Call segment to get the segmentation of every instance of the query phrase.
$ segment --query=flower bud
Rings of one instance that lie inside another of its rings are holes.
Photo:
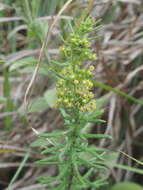
[[[75,85],[79,83],[79,81],[78,80],[74,80],[74,83]]]
[[[92,71],[94,70],[94,66],[90,65],[92,66],[89,66],[89,70]]]

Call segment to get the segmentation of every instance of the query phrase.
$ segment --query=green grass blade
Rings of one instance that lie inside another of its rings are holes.
[[[120,95],[126,98],[127,98],[127,99],[139,104],[143,105],[143,102],[131,96],[130,96],[123,92],[119,90],[113,88],[107,85],[100,83],[96,81],[93,81],[94,85],[95,85],[108,91],[110,91]]]
[[[8,185],[8,190],[12,189],[11,188],[11,185],[15,182],[21,171],[24,166],[24,165],[28,159],[30,154],[29,152],[27,153],[26,154],[23,160],[20,165],[15,174],[11,180],[9,186]]]
[[[6,105],[5,111],[7,112],[11,112],[12,110],[12,103],[10,99],[10,87],[8,75],[8,71],[5,69],[3,70],[4,84],[4,95],[7,100]],[[11,128],[11,120],[12,120],[11,116],[7,116],[5,120],[7,130],[10,130]]]
[[[31,23],[32,23],[32,17],[31,12],[30,5],[28,0],[23,0],[22,2],[23,6],[23,10],[25,14],[25,16],[28,22]]]
[[[143,169],[139,169],[137,168],[124,165],[118,164],[113,164],[113,168],[114,167],[126,170],[130,171],[143,175]]]

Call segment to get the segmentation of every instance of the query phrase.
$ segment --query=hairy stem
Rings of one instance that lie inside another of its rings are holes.
[[[73,126],[74,128],[74,130],[73,130],[70,138],[72,138],[72,142],[69,150],[70,151],[69,156],[69,158],[68,159],[71,164],[69,170],[70,170],[69,172],[68,181],[69,181],[68,188],[66,189],[70,190],[73,183],[72,184],[74,174],[74,170],[73,167],[74,169],[73,162],[73,155],[75,155],[77,145],[78,133],[79,128],[78,130],[78,125],[79,121],[78,123],[78,118],[76,114],[75,113],[76,117],[75,122]]]

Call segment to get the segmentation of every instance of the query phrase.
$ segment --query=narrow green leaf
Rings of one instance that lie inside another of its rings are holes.
[[[97,119],[87,119],[86,121],[90,123],[106,123],[106,121],[105,120]]]
[[[108,94],[106,94],[100,97],[101,98],[96,99],[96,106],[97,110],[98,110],[100,111],[95,111],[95,112],[99,113],[97,112],[101,112],[102,115],[104,111],[103,109],[102,109],[106,103],[107,102]]]
[[[7,99],[7,98],[4,97],[0,97],[0,103],[6,103]]]
[[[113,88],[107,85],[100,83],[96,81],[93,81],[93,82],[95,85],[108,91],[110,91],[125,97],[126,98],[136,103],[143,105],[143,101],[141,101],[131,96],[130,96],[123,92],[119,90]]]
[[[140,169],[133,167],[123,165],[114,163],[113,166],[113,167],[122,169],[130,171],[143,175],[143,169]]]
[[[83,178],[85,179],[89,178],[94,170],[94,168],[90,168],[86,173],[87,174],[84,174]]]
[[[44,162],[36,161],[38,162],[34,162],[37,164],[42,165],[60,165],[61,163],[55,161],[54,163],[54,161],[50,161]]]
[[[45,148],[51,144],[47,141],[48,140],[41,138],[39,138],[37,139],[29,145],[32,147],[38,147]]]
[[[42,159],[42,160],[35,162],[41,164],[42,164],[46,163],[45,164],[49,161],[52,161],[57,159],[57,156],[53,155],[55,156],[50,156],[47,158]]]
[[[40,182],[44,184],[48,184],[48,183],[56,181],[56,178],[58,177],[41,177],[37,180]]]
[[[71,31],[69,32],[75,33],[71,24],[71,20],[68,19],[68,24]]]
[[[61,144],[60,145],[56,145],[55,147],[50,148],[46,148],[46,150],[42,151],[41,154],[53,153],[53,152],[58,150],[64,146]]]
[[[22,67],[29,66],[34,64],[35,66],[37,64],[37,60],[33,57],[27,57],[25,58],[24,58],[15,62],[10,66],[9,71],[12,71]]]
[[[82,136],[85,136],[87,138],[94,138],[98,139],[103,138],[110,139],[111,141],[112,137],[111,136],[104,134],[85,134]]]
[[[6,98],[7,99],[5,109],[6,112],[11,112],[12,110],[12,102],[10,98],[11,96],[11,86],[9,80],[9,73],[6,68],[4,69],[3,69],[4,85],[4,95]],[[5,123],[7,130],[10,130],[12,125],[12,118],[9,114],[7,117],[6,115],[5,122]]]
[[[26,153],[26,155],[25,155],[23,160],[20,165],[13,177],[11,181],[10,182],[9,187],[8,185],[8,190],[12,189],[11,188],[11,186],[16,180],[22,170],[24,166],[24,165],[28,159],[30,154],[28,153],[30,152]]]
[[[68,62],[61,63],[56,61],[51,60],[51,64],[55,64],[57,66],[67,66],[71,64]]]
[[[53,15],[55,11],[58,1],[59,0],[51,0],[53,1],[48,1],[48,6],[47,9],[48,7],[47,13],[48,11],[48,15]]]
[[[30,102],[28,108],[27,112],[30,113],[37,113],[35,112],[39,113],[49,108],[49,106],[44,97],[40,97]]]
[[[105,112],[104,111],[103,109],[99,111],[94,111],[84,114],[83,113],[83,117],[81,114],[82,117],[80,118],[87,121],[92,119],[96,119]],[[99,110],[98,108],[97,110]]]
[[[39,15],[38,14],[40,7],[40,0],[32,0],[31,5],[32,9],[31,13],[32,11],[32,18],[37,18]]]
[[[33,73],[35,71],[35,67],[33,66],[34,67],[30,66],[28,66],[24,68],[19,71],[21,73]],[[47,77],[48,75],[49,77],[49,73],[47,69],[43,68],[39,68],[38,73]]]
[[[23,2],[22,1],[23,6],[23,10],[25,14],[25,19],[26,17],[27,22],[32,23],[32,18],[30,6],[28,0],[22,0]]]
[[[67,134],[67,131],[57,130],[54,131],[50,133],[41,133],[37,136],[42,137],[48,138],[49,137],[55,137],[63,135],[61,136],[63,136]]]
[[[111,189],[112,190],[143,190],[143,188],[137,184],[132,182],[122,182],[124,183],[119,183],[114,185]]]
[[[50,107],[53,107],[57,99],[56,94],[56,88],[52,88],[54,89],[47,90],[44,95],[45,99],[47,103]]]

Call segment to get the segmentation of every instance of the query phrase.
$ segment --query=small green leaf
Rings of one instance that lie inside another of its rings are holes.
[[[12,71],[21,67],[28,66],[35,64],[36,65],[37,64],[37,60],[35,58],[31,57],[28,57],[24,58],[15,62],[10,66],[9,71]]]
[[[96,109],[99,110],[104,107],[104,105],[106,102],[109,95],[107,94],[101,97],[96,100]]]
[[[95,118],[91,119],[87,119],[86,121],[90,123],[106,123],[106,121],[105,120],[97,119],[93,119]]]
[[[36,162],[38,164],[45,164],[50,161],[51,162],[55,162],[52,160],[56,160],[57,158],[57,156],[53,155],[55,156],[50,156],[41,160]]]
[[[47,90],[44,95],[45,99],[47,103],[50,107],[53,107],[57,99],[56,94],[56,88],[48,90]]]
[[[57,66],[69,66],[70,64],[70,62],[66,62],[62,63],[55,61],[51,60],[51,64],[53,64]]]
[[[26,67],[20,70],[20,73],[33,73],[35,70],[35,66],[29,66],[27,67]],[[39,68],[38,73],[39,74],[46,76],[49,76],[49,73],[47,69],[43,68]]]
[[[38,138],[38,139],[31,143],[30,146],[31,147],[39,147],[44,148],[48,146],[49,145],[50,145],[48,141],[44,139],[40,138]]]
[[[52,153],[60,149],[61,148],[63,148],[63,146],[64,145],[60,144],[58,145],[57,145],[54,147],[47,148],[43,151],[40,153],[43,154]]]
[[[98,122],[106,122],[103,120],[98,119],[98,117],[104,113],[104,112],[103,108],[102,110],[96,111],[92,111],[88,113],[84,114],[86,113],[82,114],[81,115],[81,121],[85,121],[87,124],[87,122],[91,123]]]
[[[7,100],[5,97],[0,97],[0,103],[5,103]]]
[[[36,98],[38,99],[34,100],[31,102],[30,103],[28,107],[28,111],[26,112],[31,113],[37,112],[38,113],[43,111],[49,108],[49,106],[46,101],[44,97],[39,97],[41,98]]]
[[[62,131],[63,130],[59,131],[61,130],[56,130],[56,131],[49,133],[41,133],[37,136],[47,138],[53,137],[57,137],[57,139],[59,135],[59,137],[64,135],[67,134]]]

